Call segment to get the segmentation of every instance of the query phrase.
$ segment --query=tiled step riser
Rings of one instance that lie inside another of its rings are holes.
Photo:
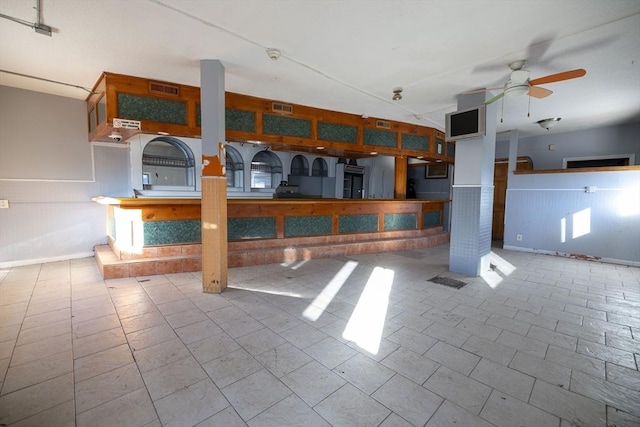
[[[424,237],[443,232],[441,226],[422,230],[404,230],[375,233],[366,233],[320,236],[310,236],[293,238],[239,241],[228,242],[228,252],[238,251],[276,249],[286,247],[295,247],[325,245],[336,245],[352,243],[374,242],[386,239],[410,239]],[[119,248],[114,240],[109,237],[109,245],[116,256],[122,260],[134,260],[176,257],[183,257],[201,254],[201,243],[144,247],[138,252],[132,252]]]
[[[295,247],[262,248],[250,249],[246,247],[241,250],[229,250],[228,257],[228,268],[255,265],[300,261],[316,258],[324,258],[369,253],[420,249],[439,245],[449,241],[449,233],[431,234],[417,238],[371,241],[337,244],[319,244],[303,247]],[[200,254],[179,255],[163,258],[129,259],[118,259],[108,246],[96,247],[96,261],[102,275],[106,279],[201,271],[202,263]]]
[[[449,234],[441,234],[422,238],[359,243],[298,248],[281,248],[257,251],[246,251],[229,253],[228,267],[237,267],[277,263],[289,263],[318,258],[326,258],[353,255],[366,253],[387,252],[421,249],[435,246],[449,242]]]

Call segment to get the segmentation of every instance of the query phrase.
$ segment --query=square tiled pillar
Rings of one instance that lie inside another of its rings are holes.
[[[496,103],[486,105],[486,136],[456,141],[456,147],[453,190],[452,195],[449,269],[453,272],[474,277],[481,275],[483,271],[488,270],[491,250],[491,235],[493,211],[493,183],[495,152],[496,120]],[[460,96],[458,103],[459,110],[474,107],[482,104],[492,96],[489,92]]]

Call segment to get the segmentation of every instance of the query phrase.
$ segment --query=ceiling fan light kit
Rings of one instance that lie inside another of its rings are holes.
[[[548,118],[540,120],[536,122],[539,126],[547,130],[549,130],[557,124],[561,119],[562,118],[556,117],[554,118]]]

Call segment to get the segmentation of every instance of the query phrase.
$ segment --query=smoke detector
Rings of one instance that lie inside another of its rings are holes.
[[[397,101],[401,100],[402,98],[402,94],[401,94],[403,90],[402,87],[397,87],[393,89],[393,93],[392,100]]]
[[[281,55],[281,51],[277,49],[273,48],[268,48],[267,47],[266,52],[269,58],[275,61],[279,59]]]

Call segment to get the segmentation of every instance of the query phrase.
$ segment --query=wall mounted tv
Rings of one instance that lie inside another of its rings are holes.
[[[485,136],[486,124],[486,105],[482,105],[446,114],[446,127],[445,138],[447,142],[476,137]]]

